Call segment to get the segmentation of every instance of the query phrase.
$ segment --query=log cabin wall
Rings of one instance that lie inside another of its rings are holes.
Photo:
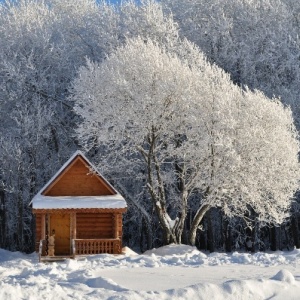
[[[76,231],[77,239],[94,239],[109,238],[113,238],[113,213],[76,213]]]
[[[72,213],[70,218],[72,231],[71,234],[71,238],[84,239],[90,239],[113,238],[122,238],[122,213],[105,213],[101,212],[97,213],[82,213]],[[38,245],[40,240],[45,238],[45,220],[43,223],[43,218],[45,218],[45,214],[35,214],[36,222],[36,250],[38,249]],[[115,229],[115,225],[117,226]]]
[[[98,176],[95,174],[90,173],[90,169],[84,161],[79,156],[44,192],[43,194],[46,196],[90,196],[113,195],[114,193],[110,187]]]

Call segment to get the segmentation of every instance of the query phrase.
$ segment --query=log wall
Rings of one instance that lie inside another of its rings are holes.
[[[113,213],[91,213],[93,214],[85,213],[76,213],[76,239],[91,239],[112,238],[113,236]]]

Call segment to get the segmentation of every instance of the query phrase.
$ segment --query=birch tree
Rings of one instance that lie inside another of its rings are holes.
[[[254,214],[258,221],[268,223],[280,223],[286,217],[292,197],[297,187],[299,176],[298,152],[299,146],[291,112],[276,99],[270,100],[261,93],[241,89],[233,84],[227,74],[217,67],[208,63],[197,47],[186,41],[181,41],[179,48],[159,45],[151,40],[136,39],[128,40],[126,45],[117,49],[107,60],[100,64],[88,61],[87,66],[80,69],[78,78],[73,82],[71,101],[75,101],[75,110],[83,121],[77,130],[78,138],[87,149],[94,146],[105,147],[115,156],[125,158],[133,170],[140,163],[144,166],[146,187],[163,231],[165,243],[180,243],[184,225],[188,210],[191,205],[196,205],[197,209],[193,219],[189,235],[189,244],[195,244],[196,232],[203,217],[211,207],[219,207],[229,216],[239,216],[249,220]],[[196,194],[196,202],[191,202]]]

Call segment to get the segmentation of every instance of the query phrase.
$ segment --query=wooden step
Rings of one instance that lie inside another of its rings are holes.
[[[64,256],[41,256],[40,259],[41,262],[50,262],[65,261],[67,259],[73,258],[73,256],[69,256],[68,255]]]

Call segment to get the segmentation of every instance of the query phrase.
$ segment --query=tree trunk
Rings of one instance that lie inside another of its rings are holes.
[[[192,223],[189,235],[189,241],[190,245],[194,246],[195,245],[197,230],[199,226],[199,225],[207,211],[211,208],[210,207],[208,204],[205,204],[198,209]]]
[[[232,252],[232,236],[231,227],[228,220],[225,219],[224,222],[224,235],[223,233],[224,238],[225,250],[227,252]]]
[[[208,235],[208,249],[210,252],[214,252],[215,250],[215,243],[213,225],[212,219],[213,217],[212,213],[213,211],[211,210],[207,213],[208,223],[207,231]]]
[[[5,247],[6,239],[6,224],[5,201],[5,196],[4,191],[1,190],[0,193],[0,248],[4,248]]]
[[[148,152],[141,148],[139,150],[144,158],[147,165],[147,185],[158,220],[163,232],[163,243],[166,245],[174,242],[175,238],[167,221],[166,214],[167,214],[166,207],[166,202],[164,186],[162,178],[161,178],[159,161],[156,156],[155,150],[156,144],[156,130],[152,125],[152,130],[148,137],[148,141],[150,146]]]
[[[148,219],[143,217],[142,218],[141,222],[140,239],[140,248],[141,252],[143,252],[152,248],[153,240],[151,224],[148,223]]]
[[[251,252],[254,253],[256,251],[257,239],[258,241],[257,237],[258,231],[257,233],[258,229],[257,231],[257,225],[255,221],[254,224],[252,231],[252,237],[251,235],[252,240],[253,244],[252,242],[252,247]]]
[[[196,214],[193,220],[189,236],[189,243],[193,246],[195,245],[197,230],[201,221],[206,213],[211,207],[207,204],[203,204],[205,205],[201,205]],[[214,177],[215,171],[215,166],[214,157],[215,152],[214,145],[212,144],[210,145],[211,155],[211,164],[210,162],[211,169],[211,173],[210,175],[212,182]],[[210,192],[210,186],[208,186],[205,191],[203,197],[205,199],[207,198]],[[212,132],[210,132],[212,139],[214,135],[212,129],[211,131]],[[214,127],[214,121],[212,121],[212,128]]]
[[[37,181],[36,183],[37,176],[36,172],[37,168],[36,159],[37,155],[35,149],[33,149],[28,151],[29,155],[30,168],[29,175],[30,178],[29,195],[28,203],[25,202],[26,208],[24,212],[26,219],[22,221],[28,223],[24,227],[28,229],[24,231],[24,236],[25,246],[24,250],[29,253],[33,251],[34,251],[35,247],[34,240],[35,225],[35,221],[33,217],[30,218],[31,213],[31,209],[29,209],[28,205],[29,203],[36,193],[36,189]]]
[[[16,242],[19,251],[23,251],[23,246],[24,246],[23,242],[24,234],[24,227],[23,220],[24,212],[23,201],[24,181],[24,171],[22,162],[19,162],[19,170],[18,185],[19,191],[17,191],[17,205],[18,213],[17,211],[18,216],[17,221],[18,219],[17,225],[18,223],[17,229]]]
[[[183,179],[183,175],[185,172],[184,164],[182,168],[176,160],[175,162],[175,168],[177,176],[177,183],[178,191],[180,192],[181,196],[181,209],[179,214],[179,219],[174,229],[174,231],[178,244],[181,244],[182,237],[185,225],[187,214],[187,205],[188,191],[186,190],[186,186],[184,181]],[[177,146],[179,146],[180,141],[179,139]]]
[[[294,244],[298,250],[300,247],[300,241],[299,234],[298,219],[296,215],[293,215],[291,218],[292,231],[294,242]]]
[[[143,253],[145,251],[144,246],[144,222],[143,217],[140,224],[139,223],[140,231],[140,237],[139,241],[140,247],[140,251]]]
[[[182,199],[181,203],[182,207],[180,212],[180,216],[176,218],[178,218],[177,224],[174,227],[174,234],[176,238],[176,243],[181,244],[181,241],[184,229],[186,219],[187,215],[187,197],[185,193],[185,189],[183,187],[182,195]]]
[[[277,251],[278,249],[278,245],[277,232],[277,228],[274,226],[270,228],[270,247],[272,251]]]

